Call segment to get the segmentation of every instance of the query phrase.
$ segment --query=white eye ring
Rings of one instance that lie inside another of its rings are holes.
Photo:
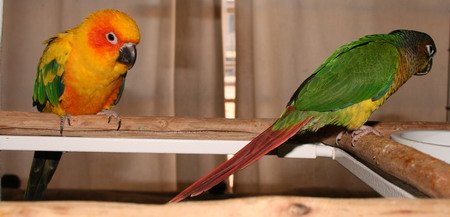
[[[428,51],[429,56],[432,56],[435,52],[435,50],[433,46],[431,45],[426,45],[427,53]]]
[[[113,32],[110,32],[105,35],[105,36],[109,43],[110,42],[111,44],[115,44],[114,45],[118,43],[118,40],[116,36]]]

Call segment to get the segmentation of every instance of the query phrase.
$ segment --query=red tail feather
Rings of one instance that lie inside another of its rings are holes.
[[[207,175],[197,181],[173,198],[170,202],[178,202],[189,196],[196,196],[216,185],[238,170],[242,169],[251,164],[286,141],[295,134],[308,123],[310,122],[311,118],[310,118],[283,130],[272,131],[272,126],[256,137],[248,144],[240,150],[230,159],[221,164]]]

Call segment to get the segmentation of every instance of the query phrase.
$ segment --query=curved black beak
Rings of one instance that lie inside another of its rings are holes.
[[[136,45],[132,43],[126,43],[120,48],[119,52],[119,56],[117,59],[117,61],[127,65],[128,67],[128,69],[130,69],[134,66],[137,56],[137,54]]]
[[[414,74],[415,75],[420,76],[428,74],[432,67],[432,62],[433,64],[432,58],[430,58],[425,68],[422,70]]]

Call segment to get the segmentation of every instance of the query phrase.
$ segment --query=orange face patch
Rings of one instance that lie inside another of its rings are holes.
[[[92,48],[97,52],[100,54],[104,54],[107,52],[111,52],[118,51],[122,43],[124,42],[120,41],[119,37],[114,29],[111,25],[109,25],[108,21],[104,21],[106,22],[95,26],[94,26],[88,34],[88,42],[91,48]]]

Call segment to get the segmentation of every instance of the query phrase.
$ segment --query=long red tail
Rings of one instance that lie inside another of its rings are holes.
[[[191,185],[173,198],[170,202],[178,202],[189,196],[196,196],[208,190],[219,183],[238,170],[242,169],[251,164],[286,141],[298,132],[303,127],[310,122],[311,118],[302,121],[291,127],[281,130],[272,131],[272,126],[267,129],[256,137],[248,144],[240,150],[230,159],[224,162],[208,174]]]

